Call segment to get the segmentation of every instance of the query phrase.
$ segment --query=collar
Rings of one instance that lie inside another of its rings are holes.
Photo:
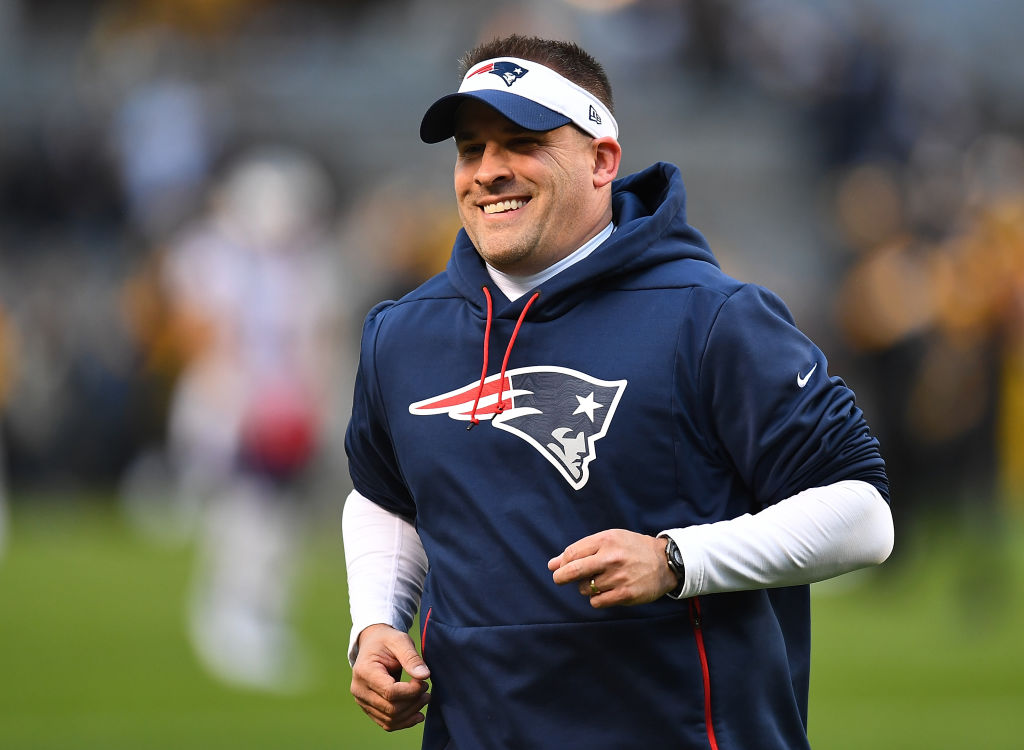
[[[601,245],[615,230],[614,222],[610,222],[604,229],[571,254],[545,269],[535,274],[527,276],[515,276],[504,273],[485,263],[487,272],[494,283],[511,302],[552,278],[562,271],[587,257]]]

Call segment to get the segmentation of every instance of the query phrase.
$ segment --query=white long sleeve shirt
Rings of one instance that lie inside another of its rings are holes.
[[[885,561],[892,551],[894,534],[891,510],[876,488],[864,481],[850,480],[803,491],[759,512],[716,523],[665,530],[658,535],[671,537],[681,549],[685,566],[685,578],[679,598],[731,591],[808,584]],[[349,655],[354,662],[358,635],[371,624],[384,623],[404,631],[410,628],[417,611],[429,562],[414,526],[352,490],[343,510],[343,528],[352,624]]]

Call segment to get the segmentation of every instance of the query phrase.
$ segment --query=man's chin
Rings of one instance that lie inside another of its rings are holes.
[[[479,254],[489,265],[498,270],[511,275],[529,275],[532,271],[522,270],[532,258],[531,250],[519,247],[499,244],[491,242],[486,242],[476,245]]]

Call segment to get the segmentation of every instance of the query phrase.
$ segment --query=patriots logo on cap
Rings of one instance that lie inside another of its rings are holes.
[[[490,63],[481,67],[470,74],[470,77],[483,73],[491,73],[500,77],[505,81],[507,87],[511,87],[517,80],[525,75],[529,70],[515,63],[508,61],[499,61],[494,63]]]
[[[489,420],[492,426],[517,436],[530,444],[553,465],[574,489],[580,490],[589,480],[589,466],[596,457],[596,442],[606,435],[627,381],[605,381],[568,368],[533,366],[507,371],[502,382],[500,374],[486,378],[475,414],[479,420]],[[454,420],[470,421],[480,384],[473,382],[459,389],[411,404],[408,411],[416,416],[446,414]]]

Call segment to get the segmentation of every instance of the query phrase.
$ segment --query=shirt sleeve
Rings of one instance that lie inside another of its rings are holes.
[[[345,439],[345,445],[351,479],[356,490],[365,498],[372,499],[374,503],[409,520],[415,520],[415,504],[404,480],[394,449],[384,401],[379,387],[376,354],[381,330],[385,323],[388,310],[392,303],[385,302],[373,309],[368,315],[363,329],[359,364],[355,380],[355,389],[350,419]]]
[[[887,501],[888,484],[877,440],[870,433],[862,412],[856,405],[854,394],[839,377],[829,377],[827,360],[821,350],[798,329],[787,308],[776,295],[757,285],[746,285],[723,302],[713,322],[699,362],[698,386],[707,434],[715,449],[734,469],[754,499],[753,512],[811,487],[820,487],[851,478],[871,483]]]
[[[427,558],[420,539],[413,525],[400,516],[385,509],[353,490],[346,500],[343,511],[343,534],[352,625],[348,651],[350,664],[356,660],[358,635],[369,625],[384,623],[403,631],[408,631],[418,610],[428,566]]]
[[[712,593],[807,584],[827,579],[854,570],[883,562],[892,551],[894,537],[892,515],[888,505],[874,486],[858,480],[847,480],[828,486],[809,489],[752,515],[748,514],[730,520],[663,531],[658,535],[673,538],[683,556],[685,575],[682,590],[675,598],[683,598]]]

